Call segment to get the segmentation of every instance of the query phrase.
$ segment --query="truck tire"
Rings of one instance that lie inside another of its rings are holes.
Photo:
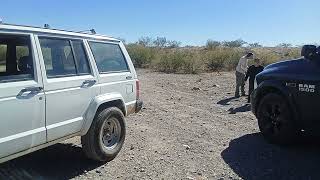
[[[292,116],[292,111],[290,108],[288,103],[285,98],[278,94],[271,93],[264,96],[261,100],[259,104],[257,112],[257,116],[259,128],[262,134],[267,141],[273,144],[288,145],[294,143],[299,132],[294,120]]]
[[[82,147],[87,157],[93,160],[103,162],[107,162],[113,160],[117,155],[120,151],[124,143],[126,133],[124,116],[122,112],[119,108],[114,107],[110,107],[103,110],[97,113],[91,125],[91,126],[86,135],[82,136],[81,139]]]

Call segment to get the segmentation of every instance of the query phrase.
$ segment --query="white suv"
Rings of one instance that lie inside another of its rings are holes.
[[[116,39],[94,34],[89,34],[35,27],[0,24],[0,163],[57,143],[75,136],[81,136],[82,146],[86,155],[90,158],[99,161],[109,161],[116,157],[124,142],[126,134],[124,116],[140,111],[143,102],[139,98],[139,82],[132,62],[122,42]]]

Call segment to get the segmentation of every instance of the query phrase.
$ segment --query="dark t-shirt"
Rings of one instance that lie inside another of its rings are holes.
[[[248,68],[245,79],[247,82],[248,77],[249,79],[249,83],[253,85],[254,84],[254,80],[256,75],[263,71],[264,67],[260,65],[261,66],[256,67],[255,65],[252,65]]]

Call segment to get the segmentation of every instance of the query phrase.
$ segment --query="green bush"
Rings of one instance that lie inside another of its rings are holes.
[[[148,67],[153,59],[155,58],[156,53],[154,49],[149,47],[146,47],[142,45],[136,44],[129,44],[128,46],[127,44],[127,49],[130,56],[135,66],[140,68],[143,67]]]
[[[183,69],[183,65],[186,57],[184,53],[183,52],[175,51],[168,51],[168,50],[160,56],[159,61],[160,62],[156,63],[156,69],[163,72],[170,73],[175,73],[179,72]]]
[[[243,53],[240,49],[236,48],[219,48],[219,49],[208,51],[203,54],[203,59],[207,66],[207,68],[209,71],[213,71],[230,70],[235,69],[236,65],[237,65],[238,61],[243,54]]]
[[[176,48],[162,47],[149,47],[137,43],[127,45],[127,49],[132,59],[135,66],[139,68],[150,68],[167,73],[195,73],[211,71],[226,71],[235,70],[239,60],[246,52],[251,51],[255,54],[255,57],[260,58],[264,66],[281,60],[296,58],[300,57],[300,48],[285,48],[281,47],[270,48],[255,46],[251,47],[250,49],[241,47],[235,47],[215,46],[214,48],[188,47],[181,48],[177,47]]]

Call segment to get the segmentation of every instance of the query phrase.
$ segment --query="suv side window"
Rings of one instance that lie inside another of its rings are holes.
[[[81,74],[90,74],[90,67],[88,63],[88,60],[86,52],[83,45],[83,42],[79,40],[71,40],[74,51],[74,53],[78,69],[78,73]]]
[[[127,63],[119,45],[117,44],[106,43],[96,42],[89,42],[90,46],[91,49],[95,59],[98,69],[100,73],[123,72],[125,72],[129,71],[129,69]]]
[[[34,79],[33,63],[33,59],[31,53],[31,48],[30,37],[28,36],[12,35],[8,35],[0,34],[0,83],[17,81],[32,80]]]
[[[52,78],[61,77],[81,75],[86,74],[90,74],[90,70],[88,60],[83,48],[82,41],[78,40],[59,39],[40,37],[39,39],[42,52],[46,70],[48,78]]]

